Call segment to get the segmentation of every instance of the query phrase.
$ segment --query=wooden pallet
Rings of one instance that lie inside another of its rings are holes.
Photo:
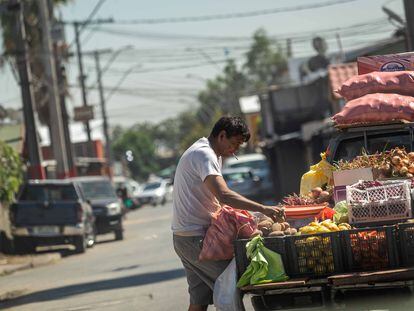
[[[353,273],[336,275],[329,277],[328,278],[329,283],[334,286],[354,285],[361,284],[370,284],[403,281],[407,281],[414,280],[414,268],[405,268],[401,269],[397,269],[381,271]]]
[[[289,289],[294,288],[305,287],[307,283],[310,280],[307,278],[303,278],[299,279],[292,279],[288,281],[280,282],[269,283],[256,285],[249,285],[241,288],[240,290],[245,293],[250,293],[260,291],[274,290],[281,289]]]

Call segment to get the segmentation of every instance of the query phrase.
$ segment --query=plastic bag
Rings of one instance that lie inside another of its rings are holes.
[[[352,77],[345,82],[337,92],[347,100],[351,100],[365,95],[375,93],[395,93],[405,95],[414,96],[414,71],[396,71],[394,72],[373,72],[366,74]]]
[[[265,283],[286,281],[290,278],[286,275],[281,255],[268,249],[264,246],[262,237],[256,235],[246,246],[247,252],[247,256],[250,260],[250,263],[238,282],[236,286],[241,287],[248,285],[262,284]]]
[[[300,195],[305,195],[311,191],[314,187],[320,187],[325,184],[329,184],[332,181],[334,168],[330,163],[326,161],[326,154],[321,152],[321,161],[316,164],[311,166],[309,171],[303,175],[301,179],[300,190]]]
[[[398,120],[404,120],[412,122],[414,121],[414,97],[395,94],[390,94],[377,93],[373,94],[369,94],[359,98],[349,101],[339,113],[335,114],[332,118],[337,125],[358,124],[362,123],[387,122]]]
[[[249,213],[247,211],[234,209],[228,206],[223,206],[216,212],[212,214],[212,222],[203,241],[203,246],[199,256],[199,260],[229,260],[233,258],[234,254],[234,248],[233,243],[236,238],[249,238],[253,232],[257,229],[257,225],[253,216]]]
[[[236,285],[237,281],[237,275],[236,262],[234,258],[233,259],[221,275],[217,279],[214,284],[213,297],[213,301],[217,311],[239,311],[244,309],[242,301],[242,297],[239,290]]]

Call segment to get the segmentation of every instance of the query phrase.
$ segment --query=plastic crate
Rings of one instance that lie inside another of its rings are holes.
[[[376,227],[350,230],[340,232],[341,236],[342,247],[344,254],[345,268],[347,272],[367,271],[396,268],[398,265],[396,244],[397,245],[395,230],[395,226],[384,226],[380,227]]]
[[[410,219],[412,215],[411,206],[411,199],[405,200],[392,200],[380,202],[375,202],[363,204],[348,204],[348,216],[350,224],[369,223],[393,222],[395,223],[400,222],[403,220]]]
[[[369,188],[362,190],[356,188],[359,183],[354,184],[346,187],[347,204],[366,204],[375,202],[379,202],[393,200],[410,200],[410,183],[405,180],[391,180],[381,182],[385,185],[374,187]]]
[[[340,239],[339,232],[332,232],[330,233],[312,234],[308,235],[292,236],[286,237],[290,270],[289,277],[321,277],[343,272],[344,270],[340,245]]]
[[[250,263],[250,261],[247,257],[246,250],[246,244],[251,240],[247,239],[239,239],[234,242],[235,252],[235,256],[237,268],[238,278],[244,273],[247,267]],[[264,246],[269,249],[281,255],[284,265],[286,274],[289,275],[289,271],[286,246],[284,237],[264,237]]]
[[[352,224],[366,223],[397,222],[408,219],[412,217],[411,205],[410,184],[406,181],[388,181],[382,186],[374,187],[363,190],[355,189],[356,184],[347,187],[347,198],[349,222]]]
[[[414,223],[407,223],[403,224],[398,224],[398,245],[399,257],[401,265],[405,267],[414,267]]]

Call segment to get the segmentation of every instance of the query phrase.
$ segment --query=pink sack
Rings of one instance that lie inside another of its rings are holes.
[[[414,71],[396,71],[394,72],[372,72],[367,74],[354,76],[346,81],[337,92],[339,94],[347,100],[358,98],[367,94],[378,93],[395,93],[397,94],[414,96]]]
[[[333,121],[338,125],[342,125],[360,123],[387,122],[397,120],[414,121],[414,97],[400,95],[398,94],[390,94],[376,93],[374,94],[369,94],[359,98],[349,101],[344,107],[341,112],[338,113],[332,117]]]
[[[234,250],[233,243],[236,238],[249,238],[251,235],[257,228],[256,222],[254,217],[246,211],[242,210],[234,209],[228,206],[224,206],[212,215],[212,222],[203,241],[203,246],[199,258],[200,261],[205,260],[229,260],[233,258],[234,254]]]

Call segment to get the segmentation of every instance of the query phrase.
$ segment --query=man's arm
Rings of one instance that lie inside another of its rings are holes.
[[[233,207],[254,212],[260,212],[276,220],[281,220],[284,214],[283,210],[277,207],[266,206],[256,202],[250,200],[244,197],[236,192],[229,189],[225,181],[222,176],[216,175],[208,175],[204,181],[205,184],[210,191],[214,194],[221,204],[226,204]]]

